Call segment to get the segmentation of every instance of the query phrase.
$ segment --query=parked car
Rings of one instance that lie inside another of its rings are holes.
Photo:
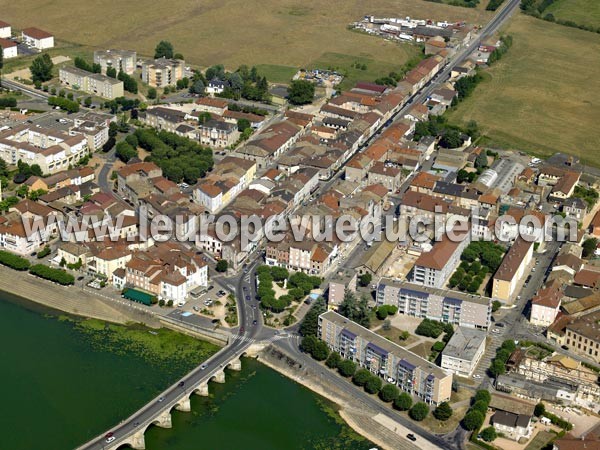
[[[184,381],[180,381],[178,384],[179,387],[183,387],[185,384],[185,382]]]
[[[410,440],[414,442],[415,441],[418,439],[413,435],[415,434],[409,433],[406,437]]]

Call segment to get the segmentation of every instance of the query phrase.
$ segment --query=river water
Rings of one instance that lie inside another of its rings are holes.
[[[136,343],[123,339],[125,327],[81,327],[81,323],[63,317],[30,303],[5,294],[0,294],[0,336],[2,344],[0,368],[0,384],[3,388],[0,448],[15,450],[64,450],[73,448],[122,420],[181,376],[198,361],[193,358],[165,358],[160,352],[191,345],[175,336],[151,336],[144,330],[137,330]],[[231,450],[340,449],[355,450],[370,449],[373,445],[353,432],[338,416],[333,405],[315,394],[254,360],[244,359],[242,372],[228,371],[226,384],[210,383],[210,397],[192,396],[192,413],[173,412],[173,428],[168,430],[150,427],[146,434],[146,449],[151,450]],[[207,345],[193,350],[202,360],[216,350],[213,346]],[[174,340],[174,347],[162,344],[152,347],[152,339]]]

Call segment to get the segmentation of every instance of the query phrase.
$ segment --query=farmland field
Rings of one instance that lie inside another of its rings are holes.
[[[554,15],[556,19],[567,20],[579,24],[600,28],[600,2],[596,0],[556,0],[553,4],[544,10],[544,15],[550,13]]]
[[[50,2],[35,0],[22,0],[15,2],[0,0],[2,19],[18,29],[33,25],[54,33],[59,40],[80,44],[89,48],[124,48],[138,51],[139,55],[152,55],[158,40],[165,39],[173,42],[176,52],[182,53],[188,62],[203,67],[221,63],[231,70],[242,64],[265,64],[268,70],[275,72],[281,82],[281,75],[290,73],[273,66],[304,67],[328,53],[346,55],[351,58],[366,58],[398,67],[415,53],[415,47],[387,42],[379,38],[349,31],[347,25],[367,14],[410,16],[453,21],[463,19],[473,23],[484,23],[490,14],[477,9],[459,8],[417,0],[374,0],[367,3],[354,0],[337,0],[326,2],[315,0],[205,0],[201,2],[190,0],[141,0],[133,2],[124,2],[120,0],[99,0],[92,3],[73,0],[57,0]]]
[[[473,94],[449,114],[450,120],[457,123],[464,123],[475,119],[494,146],[528,151],[542,156],[560,152],[570,153],[593,165],[600,166],[600,136],[597,131],[597,124],[600,119],[600,81],[597,76],[600,66],[600,35],[543,21],[519,13],[511,21],[506,31],[513,36],[513,45],[506,55],[486,72],[485,81],[478,86]]]

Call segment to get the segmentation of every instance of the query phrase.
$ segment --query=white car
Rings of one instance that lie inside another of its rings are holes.
[[[186,304],[183,302],[178,302],[178,306],[181,307],[182,307]]]
[[[474,374],[476,375],[473,375],[473,379],[481,379],[482,377],[482,376],[478,374]]]
[[[113,442],[116,438],[113,436],[109,436],[111,437],[106,438],[105,442],[108,443],[109,443]]]

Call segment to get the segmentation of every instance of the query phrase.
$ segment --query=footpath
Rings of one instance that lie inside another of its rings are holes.
[[[152,315],[108,300],[75,286],[62,286],[36,277],[26,272],[19,272],[0,265],[0,290],[45,306],[54,309],[75,315],[122,324],[130,322],[141,322],[154,327],[158,324]]]

